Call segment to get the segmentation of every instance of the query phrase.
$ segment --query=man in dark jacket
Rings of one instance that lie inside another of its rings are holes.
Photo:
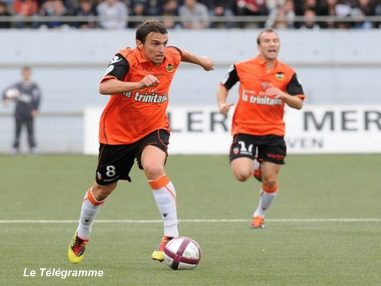
[[[6,89],[3,94],[3,101],[6,106],[8,101],[13,101],[16,103],[14,115],[15,121],[15,136],[13,145],[14,151],[16,154],[20,153],[20,138],[22,127],[26,125],[29,150],[32,154],[36,152],[36,143],[34,133],[34,119],[37,115],[39,106],[41,99],[41,91],[37,84],[31,80],[31,71],[30,67],[22,67],[22,80],[14,84]]]

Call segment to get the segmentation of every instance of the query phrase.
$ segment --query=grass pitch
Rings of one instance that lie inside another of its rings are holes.
[[[121,182],[98,215],[83,263],[78,265],[70,265],[66,258],[66,249],[76,227],[83,195],[93,179],[97,157],[81,156],[0,156],[0,234],[1,240],[0,285],[166,285],[344,285],[381,285],[381,196],[380,155],[350,155],[312,156],[290,155],[287,159],[287,164],[281,171],[279,195],[267,214],[266,228],[262,230],[249,229],[250,217],[257,204],[259,185],[255,180],[243,183],[236,182],[231,174],[226,156],[173,156],[168,159],[167,171],[177,190],[181,234],[192,238],[199,242],[202,249],[202,262],[196,269],[189,271],[173,271],[164,264],[152,261],[150,256],[162,235],[162,224],[158,222],[159,214],[142,172],[134,168],[132,174],[133,183]],[[40,275],[40,268],[66,270],[103,270],[103,277],[49,277]],[[32,270],[36,270],[36,277],[27,276]]]

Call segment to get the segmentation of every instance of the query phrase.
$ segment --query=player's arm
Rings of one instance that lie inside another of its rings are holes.
[[[226,77],[220,84],[217,90],[217,102],[220,113],[224,114],[226,115],[229,111],[232,105],[234,104],[228,103],[227,104],[228,93],[231,88],[239,81],[238,75],[237,73],[234,65],[232,65],[229,69],[228,73]]]
[[[100,83],[99,90],[100,94],[107,95],[117,94],[140,89],[151,86],[156,85],[160,82],[159,81],[155,76],[151,75],[146,75],[141,81],[137,82],[127,82],[123,81],[113,78],[106,79]]]
[[[106,72],[99,86],[99,90],[100,94],[107,95],[118,94],[147,87],[158,84],[158,79],[152,75],[148,75],[144,77],[141,81],[135,82],[129,82],[123,81],[128,72],[130,68],[128,61],[121,54],[117,54],[112,60],[106,71]]]
[[[219,110],[219,112],[225,115],[228,113],[232,104],[227,103],[228,91],[224,85],[220,84],[217,90],[217,102]]]
[[[294,74],[287,86],[285,91],[283,91],[275,87],[271,87],[266,90],[266,94],[269,95],[273,96],[280,99],[290,107],[293,108],[297,109],[301,109],[303,106],[304,94],[303,89],[297,78],[296,74]]]
[[[214,69],[214,65],[213,61],[209,58],[205,56],[200,57],[190,52],[185,50],[181,50],[181,60],[182,62],[186,62],[194,64],[201,66],[204,70],[209,71]]]

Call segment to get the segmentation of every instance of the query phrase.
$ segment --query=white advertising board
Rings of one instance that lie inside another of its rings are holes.
[[[288,153],[312,154],[327,153],[381,153],[381,106],[307,106],[301,110],[286,109],[285,115],[286,127],[286,140],[288,148]],[[219,114],[215,106],[192,106],[182,107],[176,106],[169,109],[169,118],[172,131],[169,149],[170,154],[228,154],[231,141],[230,128],[232,111],[227,118]],[[97,107],[85,109],[84,125],[84,154],[98,154],[98,122],[102,109]]]

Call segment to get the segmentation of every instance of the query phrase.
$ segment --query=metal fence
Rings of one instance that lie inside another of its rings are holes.
[[[41,16],[37,15],[31,16],[23,16],[18,15],[14,16],[0,16],[0,22],[7,22],[15,24],[18,23],[35,23],[40,24],[44,23],[59,22],[63,24],[69,26],[72,24],[80,22],[93,22],[98,23],[106,18],[97,16]],[[244,24],[245,28],[264,26],[269,19],[269,16],[209,16],[208,20],[213,28],[213,24],[226,24],[227,28],[231,24]],[[352,15],[348,16],[315,16],[312,20],[316,23],[331,23],[335,24],[346,23],[361,23],[366,22],[371,23],[373,27],[376,26],[381,25],[381,15],[370,16]],[[162,21],[170,19],[176,22],[181,22],[185,19],[179,16],[157,16],[153,17],[141,16],[128,16],[127,21],[129,23],[140,23],[148,19],[154,18]],[[305,22],[306,18],[302,16],[295,16],[292,22],[301,24]],[[118,18],[109,18],[115,20]]]

